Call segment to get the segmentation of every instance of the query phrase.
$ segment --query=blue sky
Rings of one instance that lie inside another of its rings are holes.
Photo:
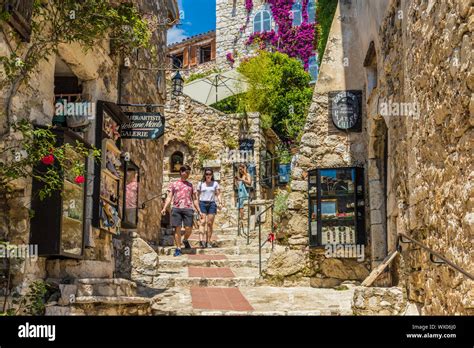
[[[191,36],[215,29],[215,0],[178,0],[179,7],[182,17],[179,25],[172,28],[168,31],[168,44],[174,43]]]

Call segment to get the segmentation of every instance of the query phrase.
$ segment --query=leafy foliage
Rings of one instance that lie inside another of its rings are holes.
[[[280,52],[285,53],[289,56],[298,58],[302,60],[306,71],[309,66],[309,60],[313,53],[315,45],[315,24],[309,23],[307,10],[308,0],[302,2],[302,16],[303,21],[300,25],[294,26],[293,23],[292,6],[294,5],[294,0],[267,0],[271,7],[272,16],[278,28],[277,31],[273,30],[253,33],[246,42],[247,46],[257,44],[259,49],[265,49],[268,45]]]
[[[215,73],[219,73],[221,70],[217,68],[212,68],[214,69],[211,69],[201,73],[197,73],[191,74],[186,80],[185,78],[185,83],[188,83],[198,79],[204,78],[210,76],[210,75]]]
[[[212,160],[216,159],[216,155],[215,150],[211,148],[212,147],[208,144],[202,144],[199,148],[197,152],[198,158],[197,157],[198,162],[201,167],[203,166],[204,161],[208,160]]]
[[[279,190],[275,197],[274,202],[274,211],[273,209],[275,219],[277,222],[281,221],[282,216],[288,211],[288,204],[289,192],[281,190]]]
[[[318,0],[317,5],[317,16],[318,20],[317,29],[318,56],[320,62],[322,61],[324,52],[326,47],[327,41],[332,23],[333,17],[334,17],[338,2],[337,0]]]
[[[85,175],[85,168],[82,160],[73,157],[70,153],[75,153],[80,157],[87,157],[90,155],[98,159],[101,151],[94,148],[91,151],[78,141],[74,146],[70,144],[56,145],[56,140],[55,136],[50,129],[33,128],[25,119],[13,125],[13,130],[19,134],[22,140],[21,143],[7,145],[8,147],[0,150],[0,191],[9,191],[9,183],[17,179],[25,177],[31,177],[43,183],[44,187],[40,190],[39,194],[40,200],[50,196],[52,192],[62,188],[63,180],[63,175],[70,175],[76,177]],[[39,170],[37,165],[43,162],[43,170]]]
[[[24,315],[37,316],[41,316],[45,314],[45,305],[49,294],[51,289],[50,285],[41,280],[33,281],[29,286],[28,291],[26,295],[22,296],[18,294],[14,294],[12,302],[15,308],[10,308],[1,312],[0,311],[0,316],[12,316],[26,314]]]
[[[228,114],[239,113],[245,111],[241,109],[242,103],[242,98],[246,97],[242,94],[236,94],[238,95],[233,95],[229,97],[219,101],[218,102],[211,105],[211,107],[212,107],[224,113]]]
[[[116,6],[105,0],[35,0],[33,13],[32,28],[32,44],[28,46],[26,54],[22,53],[25,47],[21,45],[17,45],[14,51],[8,56],[0,56],[0,66],[4,67],[5,75],[0,84],[0,88],[19,81],[27,80],[39,62],[57,52],[60,44],[77,42],[87,49],[91,49],[107,36],[111,38],[112,47],[118,52],[128,54],[137,48],[149,48],[152,34],[151,27],[153,20],[142,17],[136,8],[131,4],[124,3]],[[0,19],[8,18],[2,7],[0,11]]]
[[[312,88],[308,85],[312,78],[304,69],[300,61],[278,52],[270,53],[266,51],[259,51],[258,55],[243,62],[238,69],[240,73],[246,77],[248,85],[248,90],[241,100],[241,109],[260,112],[265,123],[269,123],[281,138],[285,140],[293,140],[299,137],[304,125],[308,108],[312,97]]]
[[[20,310],[24,305],[25,309],[25,314],[35,316],[45,315],[45,304],[47,300],[46,295],[48,294],[50,287],[48,284],[40,280],[34,282],[30,284],[29,289],[27,294],[18,301]]]
[[[276,156],[278,159],[280,164],[287,164],[291,163],[292,157],[290,150],[289,150],[287,145],[282,143],[283,144],[278,144],[277,148],[276,149]]]

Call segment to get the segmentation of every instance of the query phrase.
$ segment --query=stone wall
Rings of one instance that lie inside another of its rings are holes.
[[[140,167],[139,203],[149,200],[143,209],[139,209],[139,223],[137,227],[137,232],[141,238],[151,243],[158,243],[161,227],[161,199],[163,151],[164,137],[157,140],[124,140],[124,149],[130,152],[132,160]],[[138,70],[133,68],[152,68],[150,52],[145,50],[140,50],[138,57],[133,61],[131,69],[121,68],[121,87],[120,103],[143,104],[151,104],[162,105],[152,110],[164,113],[164,105],[167,101],[165,71],[155,72],[151,70]],[[166,29],[162,27],[153,34],[153,44],[156,48],[158,62],[166,61],[167,52],[166,47]],[[162,0],[154,2],[142,0],[139,7],[146,13],[154,13],[161,17],[166,16],[166,1]],[[167,18],[160,18],[160,23],[165,23]],[[146,111],[142,108],[137,111]],[[159,198],[151,200],[154,196]]]
[[[472,249],[473,223],[472,212],[472,125],[473,107],[472,28],[473,8],[468,1],[448,1],[444,2],[408,0],[377,1],[341,0],[334,19],[299,152],[298,162],[292,173],[293,178],[286,232],[287,245],[294,250],[307,247],[308,215],[306,188],[307,168],[360,165],[365,168],[367,242],[365,263],[358,263],[357,268],[375,267],[397,244],[397,233],[405,232],[473,274]],[[419,304],[422,314],[470,314],[473,306],[472,281],[446,266],[436,266],[429,261],[429,254],[410,245],[405,247],[400,260],[395,260],[382,282],[406,287],[408,299]],[[364,92],[362,133],[334,132],[327,108],[327,91],[359,89]],[[339,269],[346,278],[355,271],[348,259],[331,259],[331,267],[322,267],[328,261],[318,249],[312,249],[306,257],[318,260],[306,273],[325,280],[312,283],[334,283],[330,274]],[[400,109],[411,107],[412,114],[402,114],[392,107],[387,114],[384,109],[390,102]],[[361,281],[369,271],[365,270],[357,278]]]
[[[406,291],[404,289],[397,287],[382,288],[362,287],[356,287],[354,290],[354,297],[352,303],[352,308],[355,315],[403,315],[406,313],[408,304],[407,301]]]
[[[326,259],[324,247],[308,248],[308,197],[307,170],[318,167],[323,168],[361,166],[365,168],[365,159],[367,151],[366,132],[366,123],[364,119],[361,133],[339,131],[333,124],[328,113],[328,92],[338,90],[362,90],[364,77],[360,68],[354,68],[361,65],[363,59],[357,51],[357,42],[352,39],[355,34],[354,19],[349,16],[354,10],[350,2],[345,2],[337,10],[331,29],[324,59],[321,65],[319,77],[314,90],[312,102],[308,114],[298,151],[296,165],[292,172],[291,192],[289,196],[288,209],[282,223],[286,235],[279,242],[289,247],[291,251],[301,253],[304,257],[306,265],[302,274],[311,277],[311,285],[317,287],[328,287],[337,286],[345,280],[363,280],[368,274],[370,259],[369,247],[365,247],[365,262],[359,262],[353,259],[335,258]],[[345,73],[346,69],[350,69],[353,76],[346,78]],[[347,67],[341,64],[345,60],[349,61],[351,66]],[[266,270],[267,274],[271,277],[272,270]]]
[[[167,117],[166,122],[163,182],[163,194],[167,191],[170,183],[180,178],[179,174],[171,170],[171,156],[177,151],[184,153],[184,163],[192,167],[190,181],[195,185],[202,179],[203,171],[203,165],[208,160],[219,162],[212,169],[220,174],[219,183],[221,187],[222,200],[225,208],[217,214],[215,226],[224,228],[237,226],[236,194],[234,190],[233,179],[233,161],[239,162],[238,153],[239,139],[243,136],[241,126],[245,116],[234,114],[225,114],[213,108],[200,103],[186,96],[182,96],[177,99],[172,99],[167,106],[166,113]],[[260,160],[260,150],[274,147],[274,142],[266,135],[260,126],[259,113],[247,113],[248,125],[248,137],[255,139],[254,152],[254,160],[258,164]],[[254,199],[267,198],[269,194],[257,181],[257,187]],[[257,178],[259,175],[259,165],[257,165]],[[231,156],[233,150],[236,157]],[[169,243],[173,243],[170,238]]]
[[[253,10],[248,14],[243,0],[216,0],[216,63],[218,68],[224,70],[230,70],[231,66],[226,57],[227,53],[232,53],[235,60],[234,66],[237,66],[242,58],[252,54],[252,49],[244,44],[253,32],[253,18],[256,13],[264,8],[266,5],[264,0],[253,0]],[[275,25],[274,20],[272,22],[272,29]]]
[[[217,214],[216,221],[216,226],[229,226],[236,218],[233,185],[232,163],[224,163],[222,154],[229,152],[228,146],[238,145],[239,133],[239,118],[234,115],[226,115],[217,110],[195,101],[186,96],[171,100],[166,111],[167,118],[166,120],[165,143],[163,171],[163,194],[167,191],[169,184],[180,178],[179,173],[173,173],[171,169],[171,155],[177,151],[184,153],[184,163],[192,166],[192,173],[189,180],[195,185],[202,179],[203,169],[203,160],[221,160],[221,166],[213,169],[220,172],[220,182],[222,198],[225,205],[224,210]]]
[[[108,40],[103,40],[91,50],[85,52],[79,44],[60,44],[57,56],[51,56],[49,61],[40,61],[28,82],[21,85],[18,91],[12,100],[11,109],[12,119],[26,119],[32,123],[47,125],[51,124],[54,113],[54,77],[56,60],[61,59],[79,79],[82,84],[82,99],[95,103],[99,100],[128,103],[144,103],[163,104],[166,98],[164,73],[160,71],[161,83],[157,85],[158,76],[154,73],[132,69],[145,62],[138,63],[132,59],[132,68],[128,71],[121,70],[119,57],[110,52],[110,46]],[[31,280],[48,276],[79,274],[83,277],[87,277],[87,262],[94,262],[95,267],[107,268],[106,264],[113,264],[112,235],[91,227],[92,209],[92,185],[88,185],[87,199],[89,208],[86,213],[86,248],[84,261],[64,260],[54,260],[46,262],[42,257],[33,267],[28,267],[23,274],[18,274],[13,283],[14,286],[26,285]],[[0,215],[2,219],[0,227],[7,240],[15,244],[29,243],[29,209],[31,201],[31,179],[16,180],[13,186],[13,192],[9,194]],[[161,195],[163,139],[154,142],[126,141],[125,148],[132,153],[132,159],[141,169],[140,201],[155,194]],[[153,240],[158,238],[160,222],[160,204],[159,200],[150,204],[141,212],[138,232],[144,239]],[[10,47],[19,44],[14,37],[10,26],[4,25],[5,30],[0,35],[0,55],[10,55]],[[166,16],[167,1],[163,0],[152,3],[142,0],[136,1],[142,11],[155,13],[160,17]],[[164,61],[166,52],[166,27],[161,27],[154,33],[153,43],[157,48],[160,61]],[[1,90],[0,95],[0,131],[3,135],[7,130],[6,110],[8,99],[8,90]],[[95,119],[82,135],[91,144],[95,143],[94,135]],[[0,142],[0,147],[20,140],[15,133],[4,135]],[[88,180],[91,184],[94,176],[92,162],[89,166]],[[107,276],[113,276],[113,272],[105,271],[101,273]],[[145,56],[149,53],[140,50],[140,54]],[[79,267],[80,271],[75,273],[73,267]],[[166,18],[160,18],[160,23],[164,23]],[[27,44],[23,44],[24,52],[27,48]],[[84,267],[79,266],[84,262]]]
[[[380,69],[379,99],[416,104],[419,109],[419,117],[391,117],[388,123],[389,135],[389,171],[390,175],[389,188],[394,194],[394,200],[388,202],[389,223],[394,231],[406,233],[440,253],[459,266],[473,274],[474,270],[472,241],[474,232],[472,214],[472,178],[474,171],[472,152],[474,102],[473,95],[474,86],[472,54],[472,38],[474,6],[468,1],[392,1],[387,17],[381,26],[380,55],[384,63],[384,70]],[[473,282],[446,266],[437,266],[429,262],[429,255],[411,244],[404,253],[405,263],[401,271],[407,282],[408,298],[422,305],[422,314],[472,314],[474,305],[472,294]]]

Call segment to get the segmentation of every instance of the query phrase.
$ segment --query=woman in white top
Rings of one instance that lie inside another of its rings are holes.
[[[213,171],[210,169],[205,169],[204,175],[202,180],[199,184],[197,190],[199,194],[199,204],[201,213],[200,229],[199,238],[201,247],[206,248],[212,248],[211,239],[213,231],[213,227],[214,219],[218,209],[222,206],[220,195],[220,185],[214,180]],[[205,234],[206,234],[206,240],[204,243],[203,236]],[[207,235],[205,232],[206,227],[207,225]]]

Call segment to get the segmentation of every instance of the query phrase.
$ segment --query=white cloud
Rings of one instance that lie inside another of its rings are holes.
[[[167,43],[168,45],[171,44],[182,41],[182,40],[187,38],[186,31],[183,29],[176,27],[172,27],[174,28],[169,29],[167,33]]]

